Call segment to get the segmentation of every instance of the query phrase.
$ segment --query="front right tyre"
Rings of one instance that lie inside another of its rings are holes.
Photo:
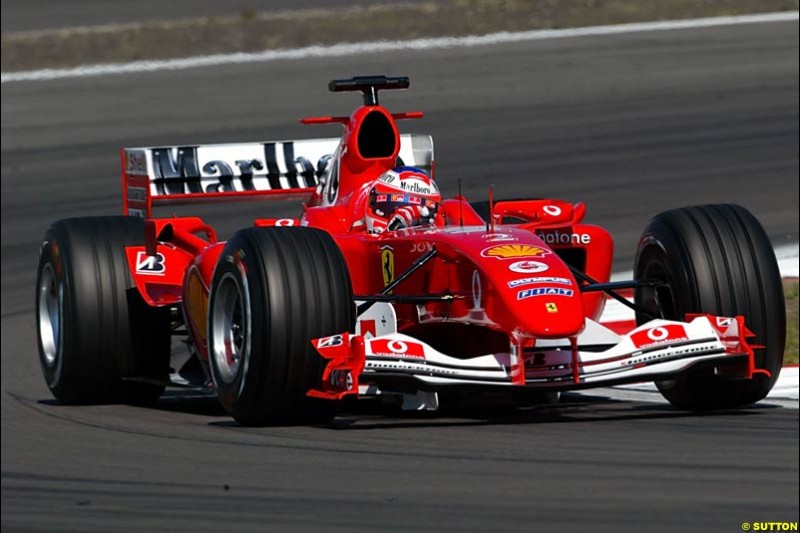
[[[767,370],[771,375],[756,374],[749,380],[726,377],[724,373],[708,367],[695,368],[674,379],[655,382],[661,393],[671,403],[680,409],[699,410],[731,408],[751,404],[763,399],[773,387],[781,369],[785,344],[786,326],[785,305],[781,274],[769,239],[759,221],[745,208],[735,205],[707,205],[676,209],[659,214],[652,219],[642,234],[635,259],[635,280],[659,280],[666,285],[656,288],[646,287],[635,290],[635,302],[655,316],[682,321],[687,313],[709,313],[713,315],[731,317],[743,314],[746,326],[755,334],[749,344],[764,346],[755,350],[755,367]],[[637,324],[645,323],[649,318],[641,313],[637,315]]]

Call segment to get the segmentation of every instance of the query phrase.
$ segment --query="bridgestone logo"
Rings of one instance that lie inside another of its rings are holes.
[[[591,236],[586,233],[570,233],[554,231],[555,232],[540,232],[536,234],[543,242],[549,245],[557,244],[570,245],[588,245],[591,241]]]
[[[151,256],[144,251],[137,252],[135,269],[137,274],[156,275],[164,275],[165,271],[165,256],[161,253]]]

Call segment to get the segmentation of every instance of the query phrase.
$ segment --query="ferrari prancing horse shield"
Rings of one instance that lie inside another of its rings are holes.
[[[392,247],[388,246],[383,246],[380,251],[382,276],[383,275],[384,286],[388,285],[394,281],[394,256]]]

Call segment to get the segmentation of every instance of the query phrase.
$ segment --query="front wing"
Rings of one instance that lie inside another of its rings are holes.
[[[442,353],[424,342],[401,333],[393,333],[371,338],[345,333],[312,341],[319,354],[329,361],[325,370],[321,387],[309,392],[310,396],[338,400],[347,394],[358,394],[360,385],[409,380],[419,389],[432,390],[447,386],[524,386],[555,390],[568,390],[666,378],[682,372],[699,363],[710,362],[715,365],[732,362],[742,363],[738,376],[747,379],[757,372],[767,372],[754,368],[752,347],[748,345],[746,338],[753,335],[746,328],[742,317],[729,318],[706,315],[687,316],[687,322],[654,320],[635,329],[626,335],[619,336],[596,323],[591,324],[594,335],[583,335],[577,338],[543,342],[537,347],[523,349],[511,343],[509,351],[468,358],[460,358]],[[594,339],[603,339],[607,344],[588,344]]]

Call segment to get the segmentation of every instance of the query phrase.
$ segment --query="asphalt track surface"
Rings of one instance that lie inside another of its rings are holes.
[[[481,199],[492,182],[501,196],[557,196],[589,203],[589,220],[611,227],[618,238],[618,269],[629,269],[636,238],[649,216],[665,208],[707,202],[738,202],[754,210],[777,245],[798,240],[798,24],[794,22],[547,41],[490,47],[250,65],[2,86],[2,530],[72,530],[489,531],[741,531],[740,522],[798,520],[798,411],[764,405],[710,416],[682,413],[662,405],[571,395],[560,405],[517,410],[505,407],[461,409],[424,417],[364,406],[343,415],[332,427],[242,429],[231,422],[210,399],[194,399],[173,391],[154,409],[120,406],[64,407],[53,404],[41,376],[35,348],[33,313],[34,272],[39,239],[50,221],[66,216],[115,213],[119,208],[118,147],[125,145],[270,139],[335,134],[335,128],[308,129],[293,123],[298,116],[348,112],[356,97],[325,92],[327,79],[366,73],[409,74],[413,90],[384,96],[384,103],[396,110],[425,109],[428,118],[406,131],[431,131],[437,140],[437,176],[446,195],[454,193],[461,177],[466,195]],[[236,204],[210,210],[228,232],[266,207]]]

